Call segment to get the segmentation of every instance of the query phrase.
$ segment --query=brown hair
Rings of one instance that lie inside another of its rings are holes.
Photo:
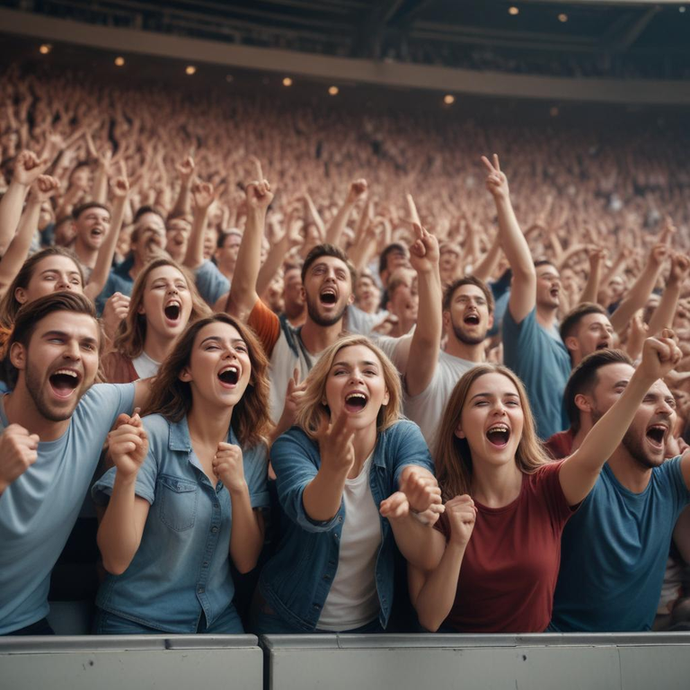
[[[468,441],[457,437],[455,433],[471,387],[480,377],[492,373],[499,373],[509,379],[517,389],[524,417],[523,433],[516,450],[515,463],[522,473],[530,474],[549,461],[536,433],[534,420],[525,388],[519,378],[509,368],[496,364],[482,364],[472,368],[463,375],[456,385],[446,406],[438,431],[434,454],[437,477],[441,488],[444,502],[458,495],[470,493],[472,480],[472,454]]]
[[[611,364],[621,363],[634,366],[632,359],[624,352],[620,350],[606,349],[594,352],[588,355],[574,368],[566,385],[563,397],[563,404],[573,431],[577,433],[580,428],[580,411],[575,402],[575,397],[579,394],[590,393],[598,382],[598,369]]]
[[[605,309],[598,304],[590,302],[582,302],[568,312],[561,323],[559,331],[562,340],[565,342],[566,338],[572,335],[583,317],[590,314],[601,314],[609,318],[609,315]]]
[[[226,314],[218,313],[190,324],[180,337],[171,353],[161,366],[152,386],[148,402],[141,415],[160,414],[170,422],[179,422],[190,412],[193,403],[190,383],[180,380],[179,376],[183,369],[189,365],[196,337],[205,326],[215,323],[223,323],[234,327],[246,344],[251,365],[250,379],[244,394],[233,411],[231,426],[239,442],[244,446],[251,447],[266,439],[270,431],[271,424],[268,412],[269,400],[268,360],[259,341],[250,328]]]
[[[389,402],[379,412],[377,423],[377,433],[381,432],[395,424],[401,416],[402,391],[398,372],[385,354],[365,336],[351,335],[342,338],[325,350],[305,380],[306,388],[297,412],[295,424],[303,429],[310,438],[314,439],[325,415],[330,415],[330,408],[323,403],[328,376],[338,353],[344,348],[361,345],[367,348],[377,356],[382,366],[382,372],[389,395]]]
[[[17,289],[26,289],[36,270],[37,265],[43,260],[52,256],[63,256],[72,260],[80,276],[83,289],[85,281],[82,268],[75,254],[68,250],[61,247],[49,247],[34,254],[25,261],[0,301],[0,325],[11,329],[17,314],[22,305],[16,298],[15,294]]]
[[[344,251],[332,244],[319,244],[311,249],[307,255],[301,269],[302,282],[304,283],[309,269],[314,262],[325,256],[335,257],[343,262],[349,270],[353,291],[356,280],[356,269]]]
[[[458,288],[465,285],[473,285],[477,287],[481,290],[485,297],[489,314],[494,313],[494,301],[493,294],[484,281],[472,275],[466,275],[455,280],[447,286],[444,290],[442,302],[442,311],[450,311],[452,302],[454,295]]]
[[[167,258],[159,258],[146,265],[137,277],[134,283],[130,299],[129,309],[126,317],[120,324],[112,347],[123,355],[131,359],[138,357],[143,351],[146,337],[147,325],[146,315],[139,313],[139,309],[143,302],[147,280],[152,271],[163,266],[171,266],[179,271],[184,277],[192,299],[192,308],[188,323],[192,323],[203,317],[210,316],[212,312],[199,295],[193,279],[187,270],[171,259]]]

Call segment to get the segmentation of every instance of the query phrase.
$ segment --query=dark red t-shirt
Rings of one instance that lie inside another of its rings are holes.
[[[573,453],[573,446],[575,438],[574,432],[570,429],[553,434],[544,444],[551,457],[557,460],[565,458]]]
[[[478,510],[474,530],[464,555],[454,605],[443,625],[459,632],[494,633],[523,633],[544,631],[550,622],[555,588],[560,564],[560,541],[563,528],[572,513],[561,488],[558,476],[562,462],[554,462],[540,468],[533,474],[524,474],[520,496],[510,504],[501,508],[488,508],[474,501]],[[439,529],[448,539],[451,529],[443,514],[438,523]]]

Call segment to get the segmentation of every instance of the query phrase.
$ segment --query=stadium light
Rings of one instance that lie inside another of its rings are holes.
[[[508,10],[508,12],[510,15],[515,16],[519,14],[519,9],[515,6],[511,6]]]
[[[679,8],[679,12],[681,13],[685,13],[686,9],[685,6],[680,6]]]
[[[234,81],[234,79],[233,75],[227,74],[225,78],[226,83],[230,83]]]
[[[329,95],[334,96],[336,96],[339,92],[339,90],[337,86],[330,86],[328,90]]]
[[[455,98],[452,94],[448,94],[444,96],[443,101],[446,105],[451,105],[455,102]]]
[[[48,44],[42,44],[39,48],[39,52],[44,55],[46,55],[50,53],[52,49],[52,45]]]
[[[568,21],[568,15],[564,13],[562,13],[558,15],[558,18],[560,22],[564,23]]]
[[[125,65],[125,59],[121,56],[119,56],[115,58],[114,63],[117,67],[121,67]]]
[[[285,87],[290,87],[293,83],[292,79],[289,77],[285,77],[282,82]]]
[[[192,65],[190,65],[186,67],[185,71],[187,75],[194,75],[196,72],[196,67]]]
[[[559,108],[556,106],[552,106],[549,111],[551,116],[553,117],[557,117],[559,114]]]

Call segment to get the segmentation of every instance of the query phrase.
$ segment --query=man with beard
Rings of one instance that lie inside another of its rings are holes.
[[[147,385],[142,382],[127,385],[93,384],[97,375],[102,338],[92,303],[83,295],[60,292],[37,299],[20,310],[8,345],[9,375],[13,390],[0,399],[0,565],[0,634],[51,634],[52,630],[46,620],[51,571],[61,552],[76,520],[109,431],[121,413],[131,414],[135,405],[141,404]]]
[[[301,271],[302,288],[307,308],[306,319],[303,326],[295,329],[287,319],[279,319],[260,299],[256,291],[256,283],[260,266],[261,246],[267,209],[273,197],[268,181],[247,184],[247,221],[237,260],[233,283],[226,308],[229,313],[250,325],[258,335],[270,360],[271,400],[271,416],[280,431],[291,427],[294,410],[285,405],[287,395],[291,395],[295,386],[294,375],[297,370],[299,381],[303,380],[326,348],[337,340],[345,329],[344,317],[347,307],[353,303],[354,268],[341,249],[329,244],[316,245],[307,255]],[[348,324],[353,331],[357,332],[357,327]]]
[[[560,573],[555,595],[552,628],[557,631],[596,632],[641,631],[650,629],[657,609],[671,538],[678,516],[690,500],[690,453],[665,461],[665,451],[676,417],[674,398],[663,380],[657,380],[648,390],[622,442],[608,460],[591,492],[567,524],[563,534]],[[585,357],[568,381],[564,401],[571,422],[575,449],[593,426],[611,407],[628,385],[634,370],[628,355],[614,350],[604,350]]]

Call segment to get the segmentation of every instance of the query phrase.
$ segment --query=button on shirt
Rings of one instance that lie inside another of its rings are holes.
[[[151,504],[140,546],[127,570],[121,576],[109,575],[99,591],[96,603],[100,608],[165,632],[196,633],[203,612],[208,626],[214,623],[233,601],[234,587],[230,570],[229,549],[232,527],[232,508],[230,494],[220,481],[215,487],[211,484],[193,450],[186,418],[176,423],[170,422],[160,415],[151,415],[142,420],[149,437],[149,453],[137,476],[135,492]],[[251,449],[243,449],[243,465],[252,507],[260,509],[269,505],[267,485],[267,455],[265,446],[261,444]],[[105,503],[112,492],[116,469],[112,467],[94,487],[93,496],[98,503]],[[230,431],[227,442],[239,445],[234,433]]]

